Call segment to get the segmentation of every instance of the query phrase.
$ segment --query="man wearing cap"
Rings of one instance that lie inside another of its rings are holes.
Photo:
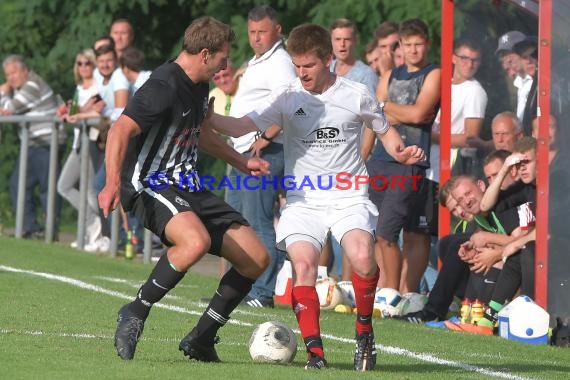
[[[500,36],[498,43],[498,47],[496,51],[503,68],[509,77],[513,80],[513,84],[517,89],[517,100],[516,113],[518,118],[522,123],[526,101],[532,86],[533,78],[525,72],[520,55],[513,49],[516,44],[526,40],[527,38],[522,32],[516,31],[510,31]]]

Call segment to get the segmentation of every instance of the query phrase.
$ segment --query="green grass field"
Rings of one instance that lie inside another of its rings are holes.
[[[233,314],[230,322],[220,331],[221,341],[216,347],[223,363],[209,364],[188,361],[178,350],[178,342],[194,325],[206,305],[199,302],[201,297],[208,297],[216,289],[217,279],[192,272],[152,311],[133,361],[125,362],[119,359],[113,346],[116,312],[123,303],[132,298],[152,267],[135,261],[86,254],[58,245],[0,237],[0,379],[15,379],[256,379],[354,378],[363,379],[470,379],[492,378],[515,379],[568,379],[570,375],[570,350],[545,346],[533,346],[488,336],[478,336],[432,329],[391,320],[374,319],[378,353],[377,369],[368,373],[355,373],[352,368],[354,316],[325,311],[321,312],[321,325],[329,368],[319,372],[303,370],[306,355],[301,345],[293,363],[289,365],[254,364],[249,356],[247,343],[255,325],[268,320],[281,320],[296,329],[296,321],[289,307],[279,306],[274,309],[254,309],[240,306]]]

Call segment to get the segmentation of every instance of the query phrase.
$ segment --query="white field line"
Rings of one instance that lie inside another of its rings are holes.
[[[132,288],[138,289],[142,286],[143,282],[141,282],[112,277],[100,276],[94,276],[94,278],[101,280],[110,282],[115,283],[123,284]],[[240,314],[248,316],[260,317],[260,318],[269,316],[268,314],[263,312],[258,312],[243,310],[234,310],[233,314]],[[204,308],[208,306],[208,302],[198,301],[189,301],[189,304]],[[192,285],[182,284],[178,283],[176,288],[197,288],[197,285]],[[181,299],[181,297],[168,294],[163,299],[170,299],[168,298],[179,300]],[[160,302],[157,306],[161,304]]]
[[[424,353],[416,353],[405,349],[377,344],[376,346],[379,350],[390,354],[399,355],[410,357],[420,361],[452,367],[489,376],[507,379],[520,380],[526,380],[527,378],[501,371],[496,371],[459,362],[439,358],[433,355]],[[0,270],[9,272],[25,274],[61,282],[84,289],[131,301],[132,297],[123,293],[111,290],[79,280],[63,276],[0,265]],[[201,316],[203,312],[199,312],[176,306],[162,303],[158,303],[153,306],[177,312],[194,315]],[[327,334],[321,334],[325,338],[349,344],[354,344],[354,339],[345,338]],[[78,337],[83,338],[99,338],[99,336],[88,334],[62,334],[62,336]],[[240,321],[235,319],[230,319],[229,323],[235,324],[241,326],[254,326],[252,323]],[[0,329],[0,333],[11,333],[13,330]],[[41,335],[41,332],[28,332],[23,333],[34,335]]]
[[[138,281],[128,280],[120,278],[111,277],[103,276],[94,276],[94,278],[109,282],[125,284],[132,287],[138,288],[145,282],[143,281]],[[181,283],[177,284],[176,288],[195,288],[199,287],[197,285],[185,284],[179,284]]]

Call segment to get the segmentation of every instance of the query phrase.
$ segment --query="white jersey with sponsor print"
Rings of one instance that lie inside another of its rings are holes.
[[[332,200],[341,201],[346,198],[361,197],[368,199],[368,175],[359,151],[362,127],[363,122],[370,129],[373,122],[388,126],[380,105],[368,88],[362,84],[337,76],[334,84],[322,94],[311,93],[305,90],[298,79],[285,87],[273,92],[268,106],[262,110],[248,114],[259,129],[265,130],[273,124],[282,126],[284,138],[285,174],[279,185],[287,191],[287,201],[305,201],[312,203],[328,203]]]

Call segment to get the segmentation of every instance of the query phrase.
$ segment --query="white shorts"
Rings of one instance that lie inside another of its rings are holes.
[[[368,199],[360,198],[355,202],[348,204],[322,205],[307,204],[299,202],[287,203],[281,215],[276,232],[277,247],[282,250],[286,250],[287,246],[296,241],[305,241],[321,245],[315,247],[320,251],[325,243],[329,230],[340,243],[345,233],[357,228],[366,231],[375,236],[375,229],[378,217],[377,207]]]

